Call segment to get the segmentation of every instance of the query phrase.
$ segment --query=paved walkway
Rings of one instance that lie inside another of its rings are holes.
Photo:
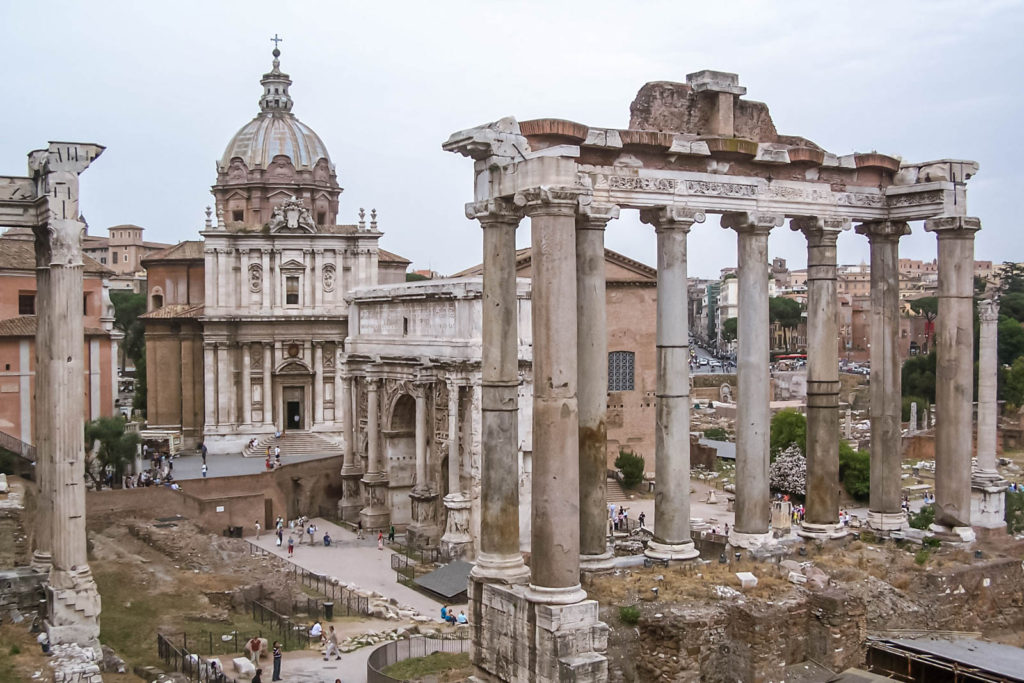
[[[225,476],[256,474],[266,471],[264,458],[246,458],[239,454],[207,454],[207,477],[211,478]],[[173,476],[177,481],[202,478],[202,458],[193,451],[188,451],[173,460]],[[296,455],[290,456],[282,455],[282,465],[321,459],[325,457],[320,455]],[[340,467],[340,456],[325,456],[338,458]]]

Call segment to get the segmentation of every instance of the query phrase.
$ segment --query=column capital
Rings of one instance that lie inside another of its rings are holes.
[[[314,254],[321,255],[324,253],[324,249],[319,247],[313,249]]]
[[[527,215],[575,215],[579,207],[579,200],[584,191],[578,188],[562,186],[541,186],[522,190],[514,195],[513,202],[516,206],[523,207]]]
[[[939,237],[946,237],[973,238],[974,233],[981,229],[981,223],[978,217],[955,216],[930,218],[925,221],[925,232],[936,232]]]
[[[465,216],[472,220],[479,220],[483,228],[492,223],[508,223],[514,226],[519,224],[524,212],[509,200],[502,198],[496,198],[475,202],[465,204]]]
[[[618,206],[613,204],[594,204],[592,195],[582,194],[578,199],[577,229],[604,230],[609,221],[620,218],[620,210]]]
[[[993,299],[985,299],[978,302],[978,313],[980,321],[989,323],[998,322],[999,312],[999,308],[998,301]]]
[[[901,237],[911,233],[908,223],[901,221],[875,221],[871,222],[860,223],[854,228],[856,233],[867,236],[871,240],[892,240],[897,241]]]
[[[688,231],[694,223],[703,223],[706,219],[706,215],[702,212],[691,207],[675,205],[669,205],[644,210],[640,212],[641,221],[646,224],[654,225],[657,231],[668,229],[680,229]]]
[[[262,247],[258,250],[262,253],[260,254],[268,255],[273,252],[273,249],[269,247]]]
[[[784,216],[776,214],[751,212],[730,212],[722,214],[721,227],[734,230],[740,233],[746,232],[758,234],[768,234],[772,228],[783,226]]]
[[[809,239],[813,236],[823,239],[835,244],[840,233],[851,228],[853,222],[849,218],[834,216],[801,216],[792,219],[790,223],[791,230],[801,232]]]

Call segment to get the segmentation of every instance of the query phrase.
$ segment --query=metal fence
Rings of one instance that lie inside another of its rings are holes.
[[[214,670],[208,659],[203,658],[199,652],[193,648],[203,643],[204,639],[193,639],[191,648],[186,634],[181,634],[182,645],[175,644],[173,636],[157,633],[157,647],[159,658],[173,671],[182,673],[190,681],[206,683],[236,683],[235,679],[227,676],[222,669]],[[236,634],[233,644],[237,649],[231,650],[225,650],[224,654],[233,654],[239,652]],[[210,651],[214,647],[211,632],[209,644]]]
[[[456,654],[466,653],[470,651],[470,639],[442,639],[414,636],[410,638],[387,643],[374,650],[367,658],[366,683],[386,683],[405,680],[389,676],[383,672],[388,666],[407,659],[423,657],[436,652]]]
[[[273,631],[276,635],[276,639],[282,643],[285,649],[301,648],[308,648],[311,641],[306,624],[297,623],[289,616],[282,614],[259,601],[255,600],[250,603],[253,620]]]
[[[370,615],[369,596],[363,595],[333,581],[331,577],[309,571],[277,555],[249,542],[250,554],[265,556],[292,574],[301,585],[316,591],[323,595],[323,599],[313,599],[316,603],[315,607],[308,601],[305,606],[308,614],[323,617],[323,603],[329,601],[334,603],[334,614],[338,616]],[[301,611],[300,603],[292,603],[288,608],[293,611]],[[275,603],[276,608],[281,611],[283,606]]]

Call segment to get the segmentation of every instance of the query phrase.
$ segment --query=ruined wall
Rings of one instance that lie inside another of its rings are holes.
[[[986,633],[1024,629],[1024,565],[1019,559],[1005,558],[975,564],[938,568],[928,572],[923,576],[924,586],[921,590],[936,597],[933,618],[934,628],[948,630],[979,631]]]

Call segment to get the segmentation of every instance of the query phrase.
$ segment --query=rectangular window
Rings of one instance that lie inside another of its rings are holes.
[[[119,253],[115,251],[111,252],[112,263],[114,264],[118,264],[118,261]]]
[[[83,315],[88,315],[88,309],[89,295],[87,294],[83,294]]]
[[[233,210],[232,214],[234,222],[242,222],[244,218],[244,210]]]
[[[626,351],[615,351],[608,354],[608,392],[634,390],[634,353]]]
[[[105,257],[100,257],[100,263],[104,265],[108,264],[107,263],[107,258]]]
[[[35,315],[35,293],[19,293],[18,300],[18,307],[19,315]]]
[[[299,276],[290,276],[286,278],[286,305],[299,305]]]

